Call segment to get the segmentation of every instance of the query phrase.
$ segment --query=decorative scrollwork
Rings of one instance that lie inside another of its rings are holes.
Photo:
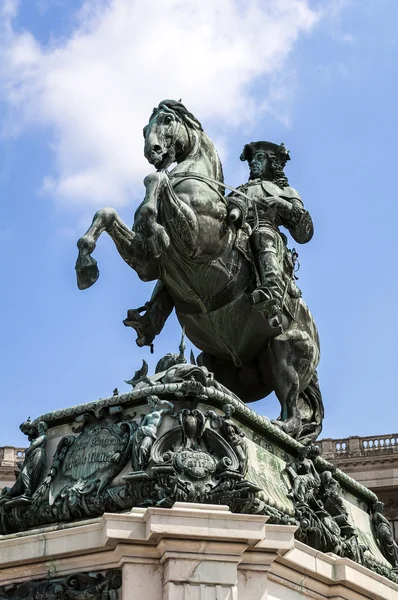
[[[68,600],[118,600],[118,590],[122,584],[121,570],[109,570],[105,574],[92,572],[88,574],[84,573],[74,574],[67,577],[25,582],[20,584],[16,584],[0,587],[0,600],[29,599],[53,600],[57,598]]]

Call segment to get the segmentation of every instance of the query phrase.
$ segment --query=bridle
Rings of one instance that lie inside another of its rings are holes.
[[[188,158],[190,154],[194,155],[198,145],[198,135],[193,129],[185,124],[183,117],[180,117],[174,110],[163,104],[162,103],[154,116],[158,116],[161,111],[173,115],[176,123],[173,133],[172,140],[167,148],[167,152],[169,156],[169,165],[176,161],[176,145],[181,126],[184,125],[189,141],[187,150],[180,156],[178,162],[182,162]],[[174,183],[173,187],[183,180],[192,179],[201,181],[213,189],[213,185],[229,190],[249,201],[253,200],[249,196],[237,189],[224,183],[205,176],[199,173],[191,172],[182,172],[174,174],[169,174],[166,170],[167,166],[158,169],[163,172],[171,179],[179,179],[179,181]],[[225,197],[217,190],[215,190],[223,201],[225,202]]]
[[[251,202],[253,200],[248,195],[235,188],[224,183],[205,176],[199,173],[187,171],[188,172],[181,172],[173,174],[166,173],[170,179],[177,179],[181,180],[193,179],[201,181],[207,184],[211,187],[211,185],[216,185],[222,188],[227,189],[248,200]],[[225,198],[218,192],[224,202],[225,202]],[[174,185],[175,186],[181,181],[177,181]]]
[[[165,105],[160,105],[158,112],[153,116],[157,116],[161,111],[173,115],[175,123],[175,126],[170,144],[166,147],[169,160],[167,164],[171,164],[176,161],[176,145],[181,127],[184,126],[187,134],[189,143],[187,149],[178,158],[178,162],[184,161],[191,154],[193,155],[197,149],[198,145],[198,134],[184,123],[184,119],[178,115],[170,108]],[[166,166],[157,170],[163,171],[168,167]]]

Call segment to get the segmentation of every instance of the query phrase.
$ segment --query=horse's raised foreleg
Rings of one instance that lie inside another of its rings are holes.
[[[141,233],[147,240],[149,250],[154,257],[159,257],[168,247],[170,243],[169,235],[161,223],[167,224],[167,229],[176,233],[175,240],[177,246],[182,244],[185,251],[195,248],[198,231],[197,217],[194,210],[177,196],[170,183],[169,177],[163,172],[158,172],[148,175],[145,179],[146,195],[144,201],[137,210],[134,230]]]
[[[158,205],[160,196],[166,184],[167,177],[164,172],[155,172],[147,176],[144,180],[144,184],[146,188],[146,194],[144,200],[137,210],[135,215],[134,230],[141,233],[146,240],[150,252],[154,258],[158,258],[168,247],[170,243],[170,239],[163,226],[158,223]]]
[[[163,201],[161,206],[162,212],[162,217],[168,224],[169,231],[173,230],[176,234],[175,238],[177,245],[183,245],[185,252],[191,250],[197,250],[197,241],[199,230],[197,215],[195,211],[189,204],[181,199],[171,185],[168,177],[165,186],[165,190],[163,196]]]
[[[96,247],[96,242],[101,234],[105,231],[116,213],[112,208],[98,210],[94,216],[91,225],[85,234],[78,240],[77,244],[79,252],[75,267],[77,276],[77,281],[79,289],[86,289],[94,284],[97,280],[99,276],[99,271],[96,260],[90,256]]]
[[[99,276],[99,272],[96,261],[91,255],[95,248],[97,240],[103,232],[107,232],[113,240],[121,257],[128,265],[136,270],[141,278],[146,279],[153,279],[157,277],[157,274],[153,268],[152,261],[149,259],[144,240],[124,224],[117,214],[115,210],[111,208],[106,208],[100,210],[95,214],[91,225],[85,234],[79,239],[77,244],[79,251],[76,267],[78,285],[79,289],[86,289],[95,283]]]

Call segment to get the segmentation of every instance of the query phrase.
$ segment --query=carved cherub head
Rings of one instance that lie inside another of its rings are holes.
[[[235,407],[231,404],[229,403],[222,405],[222,410],[223,410],[227,419],[230,419],[232,415],[235,411]]]
[[[309,446],[305,446],[298,451],[298,456],[299,460],[302,460],[306,458],[312,460],[316,458],[320,455],[320,451],[319,446],[315,445],[307,445]]]
[[[384,509],[384,503],[378,500],[373,504],[372,508],[374,512],[383,513]]]
[[[148,406],[149,405],[151,409],[155,409],[157,408],[159,403],[159,399],[158,397],[154,395],[151,395],[147,397]]]

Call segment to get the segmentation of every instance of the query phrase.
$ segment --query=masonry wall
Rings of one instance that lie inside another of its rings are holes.
[[[6,486],[11,487],[16,479],[15,472],[17,469],[18,462],[23,462],[25,449],[23,448],[18,448],[11,446],[0,447],[0,492]]]
[[[398,585],[347,559],[321,553],[310,548],[294,539],[295,526],[268,525],[264,516],[233,514],[224,506],[176,503],[172,509],[153,508],[133,510],[123,514],[105,514],[101,518],[71,524],[60,530],[55,526],[0,538],[0,597],[6,586],[17,586],[24,582],[29,586],[32,581],[44,581],[46,585],[54,578],[65,578],[73,573],[106,574],[109,569],[118,569],[121,573],[121,586],[118,591],[118,600],[232,600],[396,600],[398,596]],[[96,600],[105,596],[98,594],[90,596]]]

